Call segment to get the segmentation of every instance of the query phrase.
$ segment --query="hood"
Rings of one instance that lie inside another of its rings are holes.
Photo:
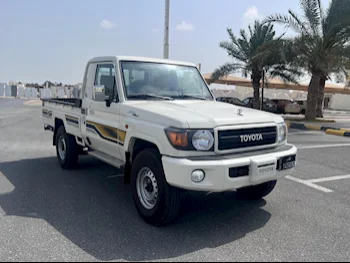
[[[144,120],[163,123],[164,119],[170,119],[179,125],[181,123],[188,128],[214,128],[218,126],[233,125],[260,123],[276,123],[284,121],[282,117],[275,114],[243,107],[236,106],[231,104],[215,101],[189,100],[176,100],[174,101],[129,101],[127,104],[131,106],[136,113]],[[242,115],[237,114],[240,108],[242,111]]]

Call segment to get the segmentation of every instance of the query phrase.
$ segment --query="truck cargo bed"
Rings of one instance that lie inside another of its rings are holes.
[[[48,102],[60,104],[65,105],[67,105],[80,108],[82,104],[82,100],[81,99],[69,98],[51,98],[47,99],[40,99],[44,102]]]

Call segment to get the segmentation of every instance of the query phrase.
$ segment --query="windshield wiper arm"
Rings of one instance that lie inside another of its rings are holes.
[[[173,98],[164,96],[161,96],[153,94],[139,94],[135,95],[131,95],[127,97],[130,98],[141,99],[154,98],[168,100],[174,100]]]
[[[173,98],[177,98],[192,99],[207,100],[208,100],[207,98],[203,97],[196,96],[186,95],[180,95],[178,96],[173,96]]]

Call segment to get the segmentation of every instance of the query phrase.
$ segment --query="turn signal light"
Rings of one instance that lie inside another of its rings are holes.
[[[187,147],[188,145],[188,138],[187,133],[180,133],[173,131],[167,131],[166,133],[168,137],[169,140],[173,146]]]

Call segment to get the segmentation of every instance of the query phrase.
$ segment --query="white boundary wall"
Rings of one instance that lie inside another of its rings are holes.
[[[78,98],[79,96],[79,88],[57,87],[53,87],[41,89],[39,89],[39,93],[36,88],[29,88],[31,87],[26,88],[19,86],[17,86],[17,97],[20,98],[26,98],[30,99],[37,98]],[[0,97],[12,97],[11,86],[6,84],[0,83]]]

